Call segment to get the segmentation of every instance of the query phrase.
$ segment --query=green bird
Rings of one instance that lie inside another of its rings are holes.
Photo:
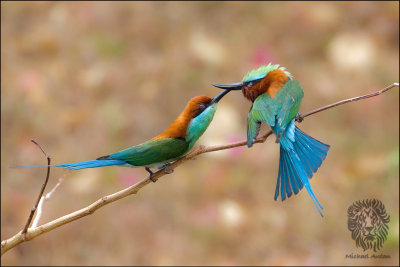
[[[100,157],[95,160],[64,164],[49,165],[52,167],[61,167],[71,170],[76,170],[118,165],[132,167],[144,167],[150,174],[150,179],[154,182],[152,178],[153,173],[150,168],[164,168],[165,172],[170,172],[168,165],[172,162],[182,157],[190,151],[195,143],[206,130],[213,119],[215,113],[217,108],[217,104],[221,98],[231,90],[225,90],[217,95],[212,99],[205,95],[196,96],[189,101],[185,109],[169,127],[164,132],[150,140],[115,153]],[[47,167],[47,165],[39,166],[14,166],[17,167]]]
[[[253,103],[248,114],[247,127],[247,143],[248,147],[252,146],[259,133],[261,123],[265,122],[270,125],[276,137],[276,142],[280,144],[280,156],[279,169],[274,200],[276,200],[280,193],[282,202],[293,193],[296,194],[305,186],[319,213],[323,216],[321,211],[323,208],[317,199],[312,189],[309,181],[325,159],[330,146],[319,141],[311,137],[303,132],[295,126],[295,119],[298,113],[304,93],[300,83],[284,68],[270,63],[248,72],[244,77],[242,82],[230,84],[214,84],[214,86],[227,90],[242,90],[243,95]]]

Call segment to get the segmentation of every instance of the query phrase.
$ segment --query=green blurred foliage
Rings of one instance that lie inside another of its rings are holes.
[[[220,91],[210,83],[238,82],[248,70],[271,61],[285,66],[303,86],[305,95],[300,111],[304,112],[343,99],[372,92],[399,81],[399,2],[71,2],[1,2],[1,48],[1,239],[10,237],[22,229],[45,175],[45,169],[13,169],[7,167],[16,164],[46,164],[43,155],[29,140],[36,139],[51,157],[53,163],[66,163],[92,159],[144,141],[162,132],[183,109],[191,97],[202,94],[213,96]],[[399,159],[398,88],[383,95],[332,109],[308,118],[299,126],[308,134],[332,146],[327,158],[311,182],[317,197],[324,207],[325,218],[321,219],[305,190],[283,202],[273,200],[278,166],[279,149],[272,138],[250,149],[240,148],[203,155],[181,166],[172,174],[145,188],[137,195],[118,201],[81,220],[71,223],[15,248],[0,258],[3,265],[248,265],[398,265]],[[148,175],[143,169],[109,167],[71,172],[60,188],[45,205],[41,224],[90,204],[102,196],[123,189]],[[355,200],[375,197],[382,201],[391,217],[389,238],[380,252],[390,255],[391,259],[349,260],[345,254],[364,252],[356,247],[347,228],[347,209]],[[238,93],[232,93],[222,100],[213,122],[198,144],[216,145],[244,139],[249,102]],[[56,184],[63,170],[52,169],[48,190]]]

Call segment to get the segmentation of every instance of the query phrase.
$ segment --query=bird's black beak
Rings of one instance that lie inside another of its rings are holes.
[[[210,103],[210,105],[215,104],[213,103],[218,103],[221,98],[222,100],[223,96],[224,96],[232,90],[226,89],[228,90],[225,90],[220,93],[214,97]]]
[[[223,89],[232,90],[241,90],[241,89],[244,85],[243,81],[238,83],[226,84],[213,84],[213,86]]]

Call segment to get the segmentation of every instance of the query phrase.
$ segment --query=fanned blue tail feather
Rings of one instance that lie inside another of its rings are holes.
[[[105,167],[107,166],[122,165],[126,164],[126,162],[121,160],[111,160],[105,159],[103,160],[93,160],[81,162],[67,164],[63,164],[49,165],[51,167],[62,167],[66,169],[73,170],[78,170],[88,168]],[[36,166],[13,166],[16,167],[41,168],[48,167],[48,165],[40,165]]]
[[[311,137],[303,132],[294,125],[294,121],[292,121],[285,130],[280,139],[280,159],[276,190],[274,199],[277,200],[280,192],[282,202],[283,201],[294,193],[295,195],[305,186],[319,213],[323,216],[321,211],[323,208],[317,199],[311,187],[309,180],[318,169],[326,157],[330,146],[319,141]]]

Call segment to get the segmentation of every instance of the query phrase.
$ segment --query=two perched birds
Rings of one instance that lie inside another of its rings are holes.
[[[217,109],[217,103],[228,93],[233,90],[241,90],[245,98],[249,99],[252,103],[247,122],[247,143],[249,148],[253,145],[258,135],[261,123],[265,122],[270,125],[276,137],[276,142],[280,144],[280,158],[278,176],[274,200],[276,200],[280,193],[282,201],[293,194],[297,194],[304,186],[308,192],[318,211],[322,215],[322,206],[317,199],[311,187],[309,180],[321,165],[327,154],[329,146],[309,136],[296,127],[294,122],[299,110],[304,93],[301,86],[286,69],[277,65],[267,64],[247,73],[241,82],[230,84],[215,84],[213,85],[224,90],[212,99],[204,95],[196,96],[190,100],[184,110],[164,132],[148,141],[112,154],[100,157],[95,160],[66,164],[49,165],[53,167],[61,167],[72,170],[119,165],[133,167],[144,167],[150,174],[149,178],[153,181],[152,177],[153,173],[150,168],[164,168],[165,172],[171,172],[168,167],[170,163],[182,157],[190,151],[195,143],[205,131],[211,122]],[[48,167],[46,166],[19,166],[23,167]]]

